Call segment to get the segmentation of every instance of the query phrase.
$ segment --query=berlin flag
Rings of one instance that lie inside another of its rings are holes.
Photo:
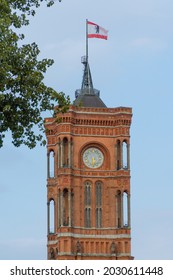
[[[108,31],[103,28],[100,26],[92,22],[88,21],[87,20],[88,29],[88,33],[87,37],[90,38],[96,38],[103,39],[107,40],[108,38]]]

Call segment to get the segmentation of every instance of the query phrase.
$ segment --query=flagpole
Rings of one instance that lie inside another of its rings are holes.
[[[88,65],[88,21],[86,18],[86,61]]]
[[[88,19],[86,19],[86,63],[87,75],[87,79],[89,82],[89,71],[88,56]],[[89,88],[89,94],[90,92],[90,84],[87,86],[89,86],[88,90]]]
[[[86,59],[88,63],[88,21],[86,18]]]

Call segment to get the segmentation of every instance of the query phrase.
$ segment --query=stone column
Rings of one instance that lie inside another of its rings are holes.
[[[57,199],[57,211],[56,209],[57,217],[57,225],[58,229],[60,226],[60,215],[59,217],[60,214],[60,210],[59,212],[60,208],[60,204],[59,206],[60,198],[59,194],[58,192]]]
[[[120,168],[123,169],[123,142],[121,142],[120,145],[120,154],[121,152],[120,157],[120,162],[121,160],[120,164]]]
[[[71,139],[71,169],[73,166],[73,149],[74,151],[73,141]]]
[[[117,153],[118,155],[117,150],[118,148],[116,143],[115,148],[115,169],[116,171],[118,167],[117,164],[117,159],[118,161],[117,157]]]
[[[57,224],[57,213],[56,208],[57,210],[56,205],[57,207],[56,202],[54,199],[54,225],[53,232],[55,233],[56,232]]]
[[[60,155],[60,166],[62,169],[63,165],[63,141],[61,141],[60,146],[60,152],[61,150]]]
[[[72,167],[71,166],[71,141],[69,138],[68,143],[68,168]]]
[[[123,206],[123,191],[121,194],[121,227],[125,226],[124,225],[124,219]]]
[[[61,214],[61,226],[63,226],[63,191],[61,191],[60,195],[60,199],[61,211],[60,216]]]
[[[115,212],[116,218],[116,228],[118,228],[118,195],[115,196],[116,200],[116,204],[115,207],[116,205],[115,209],[116,213]]]
[[[75,193],[71,192],[71,226],[75,225],[74,224],[74,194]]]
[[[47,202],[47,234],[51,233],[50,232],[50,202]]]
[[[58,170],[60,167],[60,160],[61,154],[60,145],[60,141],[58,144]]]
[[[68,194],[68,215],[69,217],[68,226],[71,227],[71,192],[69,189]]]

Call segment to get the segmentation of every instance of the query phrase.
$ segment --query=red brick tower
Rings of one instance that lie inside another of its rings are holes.
[[[47,142],[48,172],[47,186],[48,224],[48,259],[86,260],[111,259],[125,260],[134,259],[131,255],[131,235],[130,212],[130,129],[132,114],[132,109],[127,107],[107,108],[99,96],[99,91],[93,88],[89,66],[85,59],[83,59],[84,71],[82,86],[81,90],[76,90],[76,99],[73,104],[66,113],[57,118],[61,117],[59,122],[54,118],[46,118],[45,123]]]

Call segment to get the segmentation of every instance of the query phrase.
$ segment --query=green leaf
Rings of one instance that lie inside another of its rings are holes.
[[[64,93],[58,92],[51,88],[46,86],[43,81],[46,71],[53,63],[53,59],[47,59],[39,60],[38,57],[40,51],[36,43],[26,44],[21,45],[21,41],[25,38],[24,34],[19,35],[17,29],[29,24],[29,15],[34,16],[36,10],[42,2],[46,2],[48,6],[52,6],[55,1],[41,0],[0,0],[0,64],[0,147],[2,147],[6,132],[10,130],[13,138],[12,142],[17,148],[22,144],[26,145],[30,148],[34,148],[38,142],[44,146],[46,142],[43,135],[44,127],[42,113],[47,110],[54,110],[54,105],[59,105],[55,110],[56,115],[67,111],[70,103],[69,97],[66,97]]]

